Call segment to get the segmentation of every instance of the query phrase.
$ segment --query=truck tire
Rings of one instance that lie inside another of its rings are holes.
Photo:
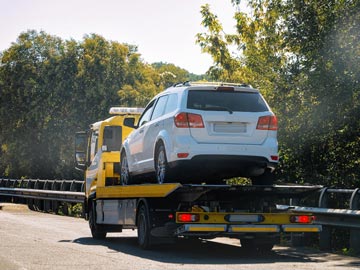
[[[121,159],[120,164],[121,170],[120,181],[121,185],[127,185],[131,184],[131,178],[129,170],[127,157],[125,151],[122,151],[121,154]]]
[[[137,222],[137,226],[138,242],[139,246],[143,249],[150,249],[152,245],[151,240],[151,233],[150,235],[151,228],[150,223],[150,219],[147,207],[143,204],[142,204],[139,209],[138,213]]]
[[[89,225],[91,232],[93,238],[98,240],[105,239],[107,234],[106,231],[101,228],[101,225],[97,224],[96,221],[96,211],[93,209],[96,209],[96,204],[93,200],[89,205]]]
[[[161,142],[157,147],[155,153],[155,171],[157,183],[160,184],[166,183],[171,179],[171,175],[170,168],[167,161],[165,148],[163,144]]]

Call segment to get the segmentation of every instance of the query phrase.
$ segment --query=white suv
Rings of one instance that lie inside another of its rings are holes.
[[[146,107],[137,124],[129,118],[123,124],[135,128],[123,143],[121,155],[121,180],[124,185],[132,183],[136,179],[143,179],[147,176],[152,176],[159,183],[173,182],[190,183],[219,183],[224,179],[235,177],[251,177],[253,184],[273,184],[273,172],[278,162],[277,119],[258,90],[246,85],[240,85],[221,83],[192,83],[186,82],[171,87],[154,97]]]

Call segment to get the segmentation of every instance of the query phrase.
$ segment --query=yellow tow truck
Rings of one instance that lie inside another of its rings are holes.
[[[321,186],[283,186],[199,185],[175,183],[163,184],[143,184],[125,185],[121,182],[120,151],[122,142],[132,129],[124,125],[124,121],[138,121],[142,108],[130,108],[114,107],[109,110],[114,116],[105,120],[92,124],[87,132],[80,132],[76,134],[76,145],[75,150],[76,168],[84,171],[84,178],[86,182],[84,207],[85,217],[88,221],[93,238],[102,239],[106,237],[107,233],[120,232],[124,229],[137,229],[139,247],[147,249],[156,244],[173,242],[178,237],[192,237],[206,239],[221,237],[239,238],[242,247],[258,251],[270,251],[279,240],[281,233],[294,233],[321,232],[321,226],[313,224],[315,217],[310,213],[300,215],[292,212],[289,208],[283,209],[279,208],[276,203],[281,200],[289,198],[299,199],[319,190]]]

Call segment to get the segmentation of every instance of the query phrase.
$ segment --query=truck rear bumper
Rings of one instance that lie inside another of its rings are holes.
[[[218,233],[222,234],[261,233],[276,233],[285,232],[289,233],[294,232],[298,233],[303,232],[321,232],[322,228],[321,225],[259,225],[238,225],[216,224],[184,224],[176,230],[175,234],[179,236],[182,235],[189,235],[193,234],[197,235],[202,234],[206,235],[207,234]]]

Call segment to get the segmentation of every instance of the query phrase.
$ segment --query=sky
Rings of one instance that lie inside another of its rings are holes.
[[[12,42],[15,42],[20,33],[30,30],[44,31],[48,34],[57,36],[65,40],[72,39],[81,41],[85,35],[94,33],[102,36],[108,40],[137,45],[143,60],[148,63],[161,62],[171,63],[198,75],[205,73],[212,64],[210,55],[202,53],[199,45],[195,43],[197,33],[206,32],[201,24],[202,20],[200,10],[202,5],[208,3],[212,12],[216,14],[223,25],[225,33],[234,33],[235,20],[233,18],[236,8],[232,6],[231,0],[100,0],[0,0],[0,52],[10,47]]]

